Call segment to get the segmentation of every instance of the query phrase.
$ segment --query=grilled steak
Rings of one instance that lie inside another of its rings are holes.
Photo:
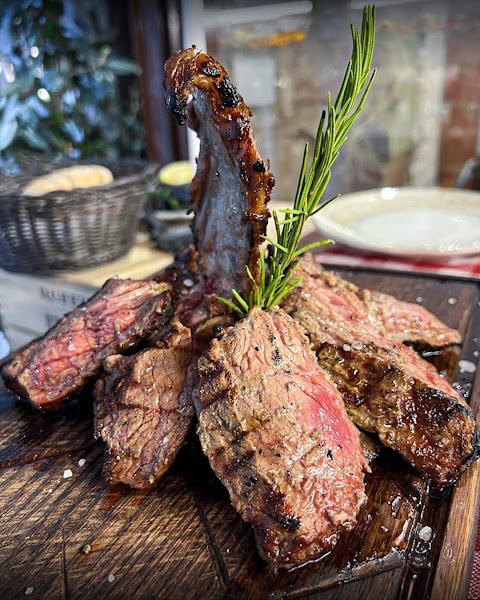
[[[191,426],[194,411],[190,396],[185,397],[182,393],[188,366],[191,360],[191,341],[190,330],[177,323],[173,323],[166,338],[167,348],[149,348],[129,357],[113,356],[106,359],[104,366],[108,373],[105,377],[97,381],[94,392],[95,402],[95,437],[103,439],[107,446],[104,472],[107,482],[113,484],[123,482],[135,488],[150,487],[159,480],[169,467],[186,438]]]
[[[342,399],[326,373],[320,369],[305,337],[298,326],[285,312],[276,307],[265,313],[255,307],[220,339],[213,341],[210,350],[199,359],[199,380],[195,398],[199,420],[198,431],[202,447],[217,475],[227,488],[233,505],[243,518],[253,526],[259,553],[273,567],[290,567],[316,557],[333,547],[342,531],[355,525],[359,508],[365,500],[363,473],[368,467],[360,446],[358,432],[347,417]]]
[[[110,279],[93,297],[62,318],[45,336],[34,341],[14,356],[13,360],[4,368],[2,374],[7,386],[21,396],[28,397],[36,407],[48,408],[56,406],[65,398],[78,390],[89,381],[97,377],[101,370],[102,361],[107,357],[134,347],[163,324],[169,315],[170,303],[170,289],[167,284],[145,281]]]
[[[454,483],[461,471],[480,455],[480,433],[469,407],[456,396],[452,396],[416,377],[414,369],[407,371],[391,351],[372,345],[359,349],[323,344],[318,350],[319,362],[333,378],[345,401],[348,413],[355,424],[367,431],[377,433],[382,443],[398,452],[424,476],[441,488]]]
[[[274,181],[268,170],[268,163],[262,160],[256,148],[250,124],[251,111],[233,86],[223,67],[211,57],[190,48],[174,54],[165,65],[165,89],[167,105],[180,124],[188,122],[189,127],[196,131],[200,139],[200,150],[195,178],[192,183],[191,199],[195,217],[193,227],[195,246],[199,254],[199,272],[207,280],[206,289],[228,296],[233,287],[244,293],[249,283],[245,269],[246,264],[258,281],[259,237],[265,233],[269,214],[266,208]],[[191,95],[193,101],[187,106],[187,101]]]
[[[468,406],[431,364],[424,360],[410,348],[384,335],[376,320],[352,285],[324,272],[309,259],[296,271],[304,278],[301,285],[288,296],[282,305],[304,328],[318,354],[320,365],[332,374],[344,398],[349,415],[359,427],[376,432],[383,443],[397,451],[423,475],[429,478],[441,488],[453,482],[464,467],[478,457],[479,434],[472,413]],[[438,402],[437,411],[431,408],[436,398]],[[388,396],[386,390],[389,383],[393,386]],[[408,412],[415,411],[415,419]],[[409,428],[409,435],[401,427]],[[371,377],[372,385],[366,383]],[[400,429],[397,436],[394,428]]]
[[[431,313],[423,307],[414,303],[403,302],[385,293],[371,290],[359,291],[362,296],[371,314],[375,315],[376,319],[380,324],[384,335],[394,342],[417,342],[432,347],[441,347],[452,344],[457,344],[461,342],[461,336],[458,331],[447,326]]]
[[[194,99],[189,108],[188,124],[198,132],[201,144],[197,173],[191,189],[191,203],[196,215],[194,225],[195,248],[182,253],[171,267],[158,275],[157,280],[168,282],[172,289],[175,318],[190,329],[192,335],[187,353],[183,345],[169,344],[167,349],[146,351],[128,359],[111,358],[113,372],[96,386],[96,435],[103,438],[107,445],[106,476],[111,482],[122,481],[136,487],[147,486],[159,478],[181,444],[193,417],[188,410],[192,391],[198,378],[196,368],[198,357],[208,345],[216,330],[231,323],[228,308],[217,300],[217,294],[229,295],[232,287],[246,290],[246,263],[255,271],[258,258],[259,236],[265,232],[268,213],[266,207],[274,181],[257,152],[249,124],[250,112],[232,86],[223,68],[211,58],[192,49],[177,54],[166,65],[165,85],[167,102],[175,116],[183,123],[187,118],[186,104],[191,93]],[[169,372],[173,373],[173,384],[170,378],[161,379]],[[179,413],[178,402],[183,405]]]
[[[281,305],[293,316],[298,317],[308,331],[311,338],[318,344],[325,342],[336,343],[368,342],[373,341],[382,345],[385,339],[395,342],[418,342],[433,347],[439,347],[461,342],[461,337],[458,331],[448,327],[423,307],[401,301],[387,294],[369,290],[363,290],[352,284],[321,268],[310,255],[301,260],[295,275],[302,278],[302,283],[285,298]]]

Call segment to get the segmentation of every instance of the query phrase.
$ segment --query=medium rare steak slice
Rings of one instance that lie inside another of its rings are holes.
[[[408,347],[387,337],[353,285],[321,270],[312,260],[306,259],[296,272],[304,279],[299,287],[291,292],[282,305],[305,330],[319,356],[320,365],[333,375],[345,400],[351,418],[358,426],[378,433],[382,442],[400,453],[424,475],[441,487],[453,482],[464,467],[478,457],[478,433],[473,416],[468,406],[446,380],[440,376],[433,366]],[[385,435],[382,427],[392,427],[401,422],[408,423],[412,438],[405,442],[405,435]],[[395,371],[397,379],[388,397],[383,386],[377,385],[385,371]],[[355,387],[362,372],[368,380],[367,369],[372,373],[372,381],[377,381],[376,385]],[[431,445],[428,456],[425,448],[429,441],[438,442],[439,438],[443,442]],[[415,409],[417,417],[412,420],[406,412]],[[438,399],[438,411],[432,410],[434,400]],[[414,438],[423,439],[425,443],[411,443]],[[354,403],[349,388],[356,389]],[[443,409],[443,422],[438,416]]]
[[[288,295],[282,303],[282,307],[303,327],[315,350],[321,345],[326,343],[358,349],[371,344],[391,351],[391,360],[396,362],[406,373],[422,380],[425,384],[438,389],[460,401],[460,398],[447,381],[439,375],[435,368],[410,348],[399,342],[394,341],[385,335],[372,315],[354,292],[355,286],[338,278],[333,273],[324,273],[311,259],[307,259],[296,271],[303,279],[301,284]]]
[[[287,296],[282,303],[286,311],[300,321],[308,331],[314,343],[319,344],[324,342],[337,343],[369,342],[374,341],[382,346],[382,338],[395,342],[418,342],[433,347],[439,347],[461,342],[461,337],[458,331],[448,327],[423,307],[416,304],[403,302],[387,294],[369,290],[363,290],[328,271],[324,271],[316,262],[312,256],[305,256],[294,273],[302,279],[302,283]]]
[[[367,431],[376,433],[383,444],[397,451],[425,477],[441,488],[452,484],[466,467],[480,456],[480,431],[467,404],[436,387],[426,384],[423,377],[417,378],[413,369],[408,372],[391,351],[371,345],[358,349],[324,344],[319,347],[317,354],[321,365],[330,373],[342,395],[349,415],[356,425]]]
[[[98,380],[94,388],[95,438],[101,438],[106,444],[104,473],[108,484],[124,483],[136,488],[150,487],[161,478],[173,461],[178,451],[185,441],[191,426],[194,412],[191,396],[182,394],[187,370],[191,360],[191,341],[190,330],[176,322],[171,324],[166,338],[167,348],[149,348],[129,357],[113,356],[106,359],[104,366],[108,373],[104,378]]]
[[[372,290],[365,290],[360,292],[371,314],[374,314],[381,325],[384,335],[393,341],[399,342],[420,343],[432,347],[442,347],[447,345],[460,343],[462,339],[458,331],[447,326],[431,313],[423,307],[414,303],[403,302],[385,293]]]
[[[49,408],[56,406],[65,398],[99,375],[104,358],[136,346],[165,322],[170,313],[170,288],[167,284],[145,281],[110,279],[94,296],[65,316],[41,338],[34,341],[14,356],[13,360],[4,368],[2,374],[6,385],[19,395],[29,398],[36,407]]]
[[[257,150],[250,125],[251,112],[233,85],[224,68],[211,57],[192,48],[175,53],[165,64],[165,93],[167,105],[180,124],[187,122],[189,127],[196,131],[200,139],[200,149],[196,172],[191,189],[191,201],[195,216],[193,226],[195,246],[199,256],[199,271],[205,282],[206,292],[229,296],[233,286],[243,294],[250,283],[245,271],[247,264],[258,282],[259,272],[258,262],[260,237],[265,234],[269,214],[267,207],[274,181],[268,170],[268,162],[263,161]]]
[[[260,555],[273,567],[290,567],[317,557],[334,546],[341,532],[355,525],[359,509],[365,500],[363,472],[369,469],[360,446],[358,432],[348,418],[340,395],[327,374],[320,369],[305,337],[296,323],[282,309],[274,308],[265,313],[255,306],[245,318],[230,328],[220,340],[214,340],[210,348],[199,360],[199,380],[195,398],[199,421],[198,431],[202,447],[217,475],[227,488],[233,505],[245,521],[252,525]]]

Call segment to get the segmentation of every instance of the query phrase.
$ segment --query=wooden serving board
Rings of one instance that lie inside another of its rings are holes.
[[[432,490],[395,454],[384,450],[367,479],[368,501],[353,532],[345,535],[328,557],[295,570],[271,573],[257,555],[251,528],[240,519],[230,505],[226,491],[215,478],[194,437],[182,450],[173,467],[156,490],[139,492],[120,486],[108,488],[102,478],[102,445],[92,439],[92,409],[88,399],[73,403],[57,414],[42,414],[28,405],[0,387],[0,599],[23,597],[57,599],[210,599],[315,598],[320,600],[381,599],[459,599],[467,597],[477,526],[480,470],[478,461],[464,473],[455,489],[439,494]],[[450,325],[459,328],[466,339],[462,347],[446,350],[432,359],[465,394],[477,414],[480,401],[480,378],[458,369],[459,358],[477,363],[480,346],[480,289],[474,282],[349,270],[341,274],[362,286],[383,290],[407,301],[423,298],[423,304]],[[428,543],[418,533],[424,525],[432,528],[434,538]]]

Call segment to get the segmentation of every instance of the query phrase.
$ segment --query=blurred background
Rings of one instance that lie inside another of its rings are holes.
[[[356,0],[314,1],[188,0],[80,0],[2,0],[0,11],[0,164],[3,170],[15,170],[25,152],[33,151],[49,156],[61,154],[71,159],[133,157],[150,159],[163,165],[176,160],[195,157],[196,141],[174,123],[164,108],[162,82],[164,60],[173,52],[192,43],[214,55],[223,64],[254,113],[253,124],[261,154],[269,158],[276,178],[275,198],[284,202],[292,198],[304,142],[313,139],[327,90],[337,91],[350,51],[349,21],[359,24],[363,3]],[[338,161],[331,186],[337,193],[389,185],[454,185],[464,163],[478,152],[480,109],[480,3],[476,0],[377,0],[377,42],[374,62],[379,72],[368,103]]]
[[[253,113],[252,123],[261,155],[269,159],[276,182],[272,200],[284,205],[292,202],[305,141],[313,142],[328,90],[337,94],[351,50],[350,22],[360,26],[363,0],[0,0],[0,316],[13,348],[44,332],[56,319],[92,293],[111,275],[144,278],[170,263],[174,252],[191,241],[188,188],[199,146],[195,135],[178,126],[165,107],[163,88],[164,63],[171,54],[193,44],[222,62]],[[427,186],[480,188],[480,2],[476,0],[376,0],[377,38],[374,60],[378,73],[367,103],[335,165],[326,197],[388,186]],[[106,165],[114,178],[110,185],[80,184],[80,189],[56,190],[33,198],[25,195],[25,184],[37,177],[77,163]]]

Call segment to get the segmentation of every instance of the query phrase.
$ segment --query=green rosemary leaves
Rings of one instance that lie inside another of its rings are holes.
[[[327,108],[321,114],[312,158],[309,162],[309,148],[306,144],[299,178],[293,208],[278,211],[273,213],[276,235],[276,240],[265,238],[270,245],[268,256],[260,256],[260,283],[256,282],[247,268],[247,275],[251,282],[251,291],[248,298],[243,298],[236,290],[232,290],[233,299],[218,298],[241,316],[245,315],[252,306],[256,305],[266,309],[277,304],[292,289],[301,282],[294,277],[295,268],[298,263],[295,259],[313,248],[330,243],[328,239],[298,248],[305,221],[320,210],[326,203],[320,204],[330,179],[332,167],[347,136],[350,129],[363,107],[374,79],[375,73],[371,68],[375,39],[375,16],[374,7],[368,5],[363,12],[361,31],[351,24],[353,48],[339,93],[333,105],[329,93],[327,97]]]

